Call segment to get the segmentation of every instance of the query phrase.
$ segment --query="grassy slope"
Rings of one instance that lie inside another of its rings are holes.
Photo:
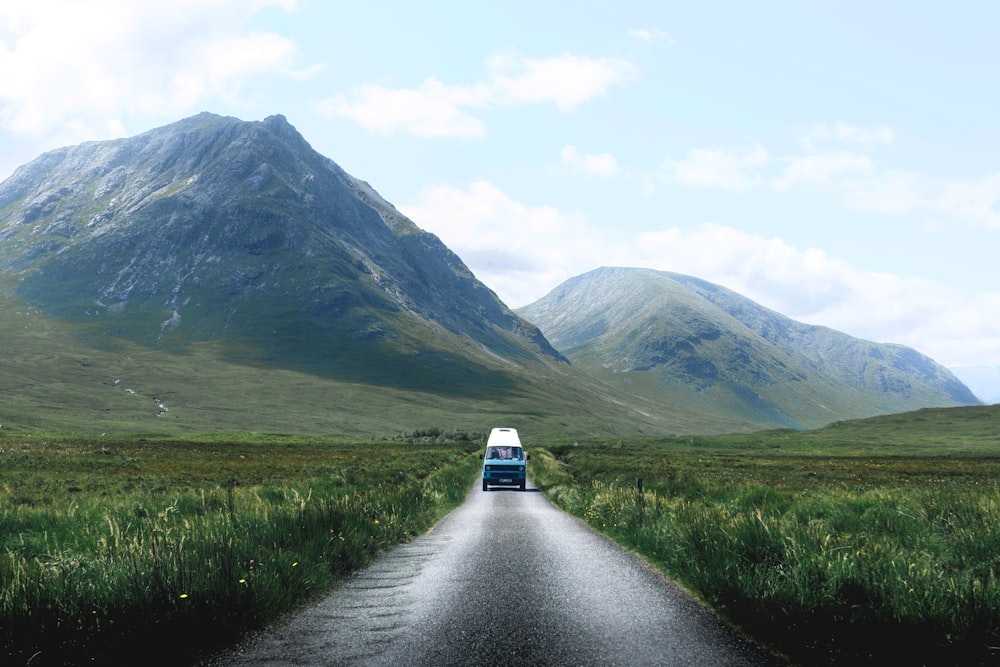
[[[914,411],[832,423],[822,428],[805,431],[785,429],[747,433],[671,436],[640,439],[609,438],[601,435],[575,441],[579,445],[615,447],[627,442],[631,446],[672,452],[726,454],[737,456],[752,456],[756,454],[808,456],[929,456],[948,457],[975,456],[1000,457],[1000,405],[945,408],[926,408]],[[545,446],[562,447],[565,441],[553,439],[544,441]]]
[[[647,404],[640,414],[564,365],[527,372],[499,359],[494,370],[509,371],[503,385],[485,389],[481,398],[467,392],[421,391],[334,380],[305,372],[247,363],[229,363],[234,351],[217,343],[191,344],[182,354],[152,349],[117,339],[86,340],[86,326],[56,321],[12,298],[0,298],[0,397],[0,422],[4,429],[83,433],[139,433],[188,434],[222,432],[256,432],[325,435],[355,438],[380,438],[419,428],[437,427],[447,430],[485,430],[500,423],[551,435],[677,433],[742,429],[742,424],[719,422]]]
[[[579,276],[536,303],[517,310],[522,316],[540,326],[551,342],[579,368],[606,383],[659,402],[682,406],[692,413],[713,413],[754,423],[757,428],[816,428],[841,419],[914,409],[924,405],[959,405],[961,400],[949,398],[944,378],[936,376],[938,369],[916,352],[907,353],[899,346],[878,346],[836,331],[798,323],[717,286],[692,278],[643,269],[605,269]]]

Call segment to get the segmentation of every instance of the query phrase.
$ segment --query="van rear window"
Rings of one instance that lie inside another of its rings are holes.
[[[499,447],[496,446],[487,448],[486,459],[505,460],[523,460],[523,449],[519,447]]]

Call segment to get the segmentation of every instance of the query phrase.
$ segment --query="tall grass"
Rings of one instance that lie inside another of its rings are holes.
[[[744,473],[714,462],[711,454],[683,457],[662,455],[659,469],[649,461],[632,471],[645,476],[643,494],[637,491],[634,477],[608,475],[629,453],[605,451],[604,455],[567,453],[562,463],[551,456],[535,455],[534,480],[560,505],[641,554],[752,635],[804,664],[996,664],[1000,651],[1000,491],[990,471],[949,481],[912,483],[912,476],[874,484],[861,469],[872,461],[828,460],[825,465],[853,467],[857,485],[824,484],[811,475],[794,484],[785,473],[781,482],[761,483],[748,478],[769,477],[766,471],[780,456],[743,459]],[[925,465],[915,458],[907,463],[916,474]],[[927,460],[927,467],[940,466],[941,460]]]
[[[34,467],[47,459],[58,469],[68,454],[65,450],[4,452],[6,463],[21,467],[21,481],[3,475],[6,492],[0,505],[0,640],[5,648],[4,664],[50,665],[113,662],[150,657],[184,665],[316,596],[381,551],[423,531],[466,496],[479,460],[458,446],[428,446],[414,450],[383,445],[286,447],[261,445],[237,448],[258,460],[241,469],[232,447],[216,448],[233,459],[226,466],[215,456],[215,476],[209,475],[209,461],[191,462],[208,448],[187,444],[193,455],[185,457],[183,444],[153,453],[159,463],[132,461],[137,450],[127,445],[109,457],[90,444],[69,448],[105,473],[105,484],[75,465],[79,480],[67,484]],[[123,477],[112,471],[124,464],[131,472]],[[54,498],[60,484],[72,490]],[[318,465],[313,471],[302,465],[305,460]],[[258,479],[269,466],[268,481]]]

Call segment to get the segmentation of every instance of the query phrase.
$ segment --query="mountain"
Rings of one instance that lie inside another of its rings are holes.
[[[551,422],[558,429],[584,414],[577,424],[588,424],[603,411],[606,424],[661,424],[604,395],[606,391],[572,368],[537,329],[511,311],[437,237],[418,228],[368,186],[319,153],[279,114],[256,123],[204,113],[130,138],[83,144],[52,151],[23,166],[0,185],[0,345],[9,352],[0,360],[0,420],[80,429],[135,428],[191,430],[221,428],[393,432],[403,419],[482,427],[500,415]],[[125,387],[148,398],[144,408],[123,408]],[[347,395],[366,406],[336,402]],[[152,402],[159,420],[147,421]]]
[[[381,436],[434,428],[482,431],[501,423],[530,433],[588,437],[748,431],[778,425],[798,427],[916,407],[974,403],[974,397],[946,371],[913,350],[858,341],[825,329],[802,326],[709,283],[671,274],[607,269],[575,279],[519,314],[506,307],[441,241],[403,216],[368,185],[320,154],[279,114],[254,123],[205,113],[130,138],[81,144],[52,151],[22,166],[0,188],[0,437],[18,429],[166,433],[253,431]]]
[[[727,289],[693,277],[645,269],[601,268],[565,282],[546,296],[516,312],[540,327],[547,339],[579,368],[604,382],[652,400],[697,412],[713,409],[720,417],[779,427],[812,428],[840,420],[938,406],[976,405],[979,401],[950,371],[908,347],[860,340],[830,329],[799,323],[763,307]]]
[[[950,370],[965,384],[969,387],[974,394],[985,403],[990,405],[1000,403],[1000,367],[974,366],[966,366],[964,367],[954,367]]]
[[[381,378],[388,384],[451,388],[464,373],[473,381],[489,374],[474,359],[489,354],[540,362],[562,362],[542,336],[500,303],[436,237],[417,228],[368,187],[314,151],[281,115],[256,124],[204,114],[129,139],[83,145],[51,152],[18,170],[0,191],[0,274],[17,278],[16,294],[54,317],[92,324],[93,336],[113,334],[148,346],[181,347],[191,342],[226,339],[236,355],[342,378],[371,379],[371,352],[378,350],[381,365],[394,369]],[[463,346],[473,340],[480,348],[445,366],[442,338]]]

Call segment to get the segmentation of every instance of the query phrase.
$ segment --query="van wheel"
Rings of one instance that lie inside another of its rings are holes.
[[[485,493],[488,489],[488,485],[486,480],[483,480],[482,485],[482,489]]]
[[[521,491],[524,491],[526,488],[526,483],[525,481],[521,481],[519,487]]]

